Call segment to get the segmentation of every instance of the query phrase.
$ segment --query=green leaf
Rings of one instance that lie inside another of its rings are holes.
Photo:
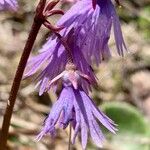
[[[144,118],[140,112],[134,107],[126,103],[118,103],[112,102],[114,103],[105,103],[102,107],[105,113],[113,120],[118,124],[119,133],[125,132],[128,133],[143,134],[147,134],[147,124]]]
[[[106,139],[109,139],[109,143],[115,147],[118,149],[116,150],[150,150],[150,128],[148,123],[145,119],[141,112],[140,112],[134,107],[126,103],[121,102],[115,103],[117,102],[113,102],[109,103],[106,103],[101,106],[106,114],[113,120],[114,120],[117,125],[118,123],[118,131],[116,135],[113,135],[107,132],[108,138]]]
[[[148,39],[150,39],[150,29],[149,31],[150,27],[150,16],[149,18],[150,14],[150,6],[148,6],[144,8],[139,14],[138,24],[141,31],[142,30],[144,34],[144,36]]]

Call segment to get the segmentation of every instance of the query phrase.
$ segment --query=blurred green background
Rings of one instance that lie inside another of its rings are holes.
[[[91,95],[99,107],[101,109],[118,124],[118,128],[119,130],[116,135],[112,135],[105,130],[103,131],[106,136],[106,140],[104,144],[104,148],[100,149],[97,148],[89,141],[87,150],[150,150],[150,0],[127,0],[125,1],[121,0],[122,8],[116,8],[120,17],[124,37],[129,51],[124,54],[126,55],[122,58],[117,55],[113,37],[110,41],[110,44],[112,51],[113,58],[107,62],[103,62],[97,69],[95,66],[95,71],[99,81],[98,87],[94,87]],[[8,145],[8,149],[13,150],[67,150],[68,138],[68,130],[62,131],[60,129],[55,140],[52,140],[48,135],[39,142],[35,142],[34,139],[41,127],[45,116],[50,112],[50,107],[57,97],[52,93],[45,94],[39,98],[38,93],[34,88],[34,83],[30,80],[26,80],[22,82],[16,103],[10,129]],[[16,68],[31,26],[35,8],[37,4],[37,0],[20,0],[19,2],[20,6],[19,11],[15,13],[5,12],[0,12],[0,126],[1,124],[3,115],[9,93],[10,88],[15,72]],[[41,48],[42,45],[45,41],[49,34],[48,30],[43,27],[42,28],[35,43],[32,55],[37,53],[37,50]],[[78,139],[72,149],[75,150],[81,150],[80,142]],[[56,16],[50,19],[54,24],[60,16]],[[67,3],[65,6],[59,6],[64,8],[68,7]]]

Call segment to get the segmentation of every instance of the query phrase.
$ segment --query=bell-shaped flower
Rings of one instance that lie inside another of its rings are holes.
[[[69,69],[64,72],[63,72],[54,79],[52,80],[50,84],[52,84],[58,80],[61,79],[63,80],[63,88],[58,99],[52,107],[50,114],[48,116],[44,122],[43,128],[37,137],[37,140],[39,140],[45,135],[49,133],[52,137],[56,135],[56,129],[57,127],[65,129],[70,124],[74,130],[74,133],[72,138],[72,142],[74,145],[77,134],[81,136],[82,149],[86,149],[88,137],[90,136],[92,140],[98,147],[102,147],[103,142],[105,138],[100,128],[100,123],[111,132],[114,133],[117,131],[115,123],[102,112],[98,109],[93,101],[80,86],[79,80],[87,80],[91,79],[86,75],[81,73],[70,68],[72,66],[69,66]]]
[[[48,44],[50,45],[45,45],[38,55],[30,59],[27,65],[24,75],[24,77],[29,77],[35,75],[35,78],[37,82],[37,87],[39,87],[39,95],[41,95],[45,92],[46,92],[50,89],[49,82],[64,70],[67,63],[67,52],[59,39],[55,39]],[[78,70],[89,76],[93,82],[96,82],[96,78],[93,71],[91,67],[87,62],[83,55],[81,50],[79,48],[74,41],[74,36],[70,33],[69,33],[66,40],[68,45],[71,50],[72,55],[73,59],[73,62],[77,68],[77,70]],[[90,90],[90,84],[85,80],[83,80],[81,84],[83,89],[86,91]]]
[[[113,26],[116,45],[119,55],[123,55],[123,51],[126,50],[126,46],[123,38],[119,20],[114,6],[111,0],[94,0],[96,5],[95,4],[95,9],[93,9],[92,0],[82,0],[76,2],[60,19],[57,23],[57,26],[62,26],[65,28],[60,31],[61,36],[67,36],[67,35],[74,27],[75,35],[75,42],[84,55],[85,58],[90,65],[92,64],[93,60],[98,65],[103,59],[108,58],[112,55],[111,54],[108,44],[109,39],[112,26]],[[51,48],[52,43],[54,43],[54,41],[57,41],[57,37],[54,35],[50,37],[48,41],[47,41],[42,49],[43,51]]]

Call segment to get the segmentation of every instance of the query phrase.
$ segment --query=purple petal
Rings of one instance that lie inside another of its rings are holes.
[[[82,115],[81,117],[81,138],[82,148],[85,149],[86,149],[87,142],[88,136],[88,128]]]
[[[85,98],[87,102],[90,107],[89,108],[94,116],[104,125],[107,129],[113,133],[116,133],[114,132],[118,130],[113,126],[115,126],[114,122],[100,111],[91,99],[83,92],[81,92],[82,97],[84,100]]]
[[[113,15],[113,20],[114,34],[116,45],[119,55],[120,55],[124,56],[123,55],[124,50],[127,50],[126,44],[125,44],[122,33],[120,24],[119,19],[115,11],[115,9]]]
[[[18,4],[16,0],[0,0],[0,11],[3,10],[11,10],[16,11],[18,7]]]
[[[80,91],[80,92],[84,105],[88,120],[89,125],[90,133],[91,136],[93,141],[97,146],[102,147],[102,143],[104,139],[103,133],[101,132],[100,128],[95,119],[93,116],[91,109],[91,106],[88,100],[89,99],[83,91]]]

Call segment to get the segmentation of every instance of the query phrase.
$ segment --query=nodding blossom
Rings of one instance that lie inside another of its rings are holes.
[[[82,80],[89,80],[88,76],[80,72],[81,71],[74,70],[74,65],[69,64],[67,68],[69,69],[67,70],[66,70],[52,80],[50,84],[53,84],[59,79],[63,80],[63,88],[58,99],[53,106],[50,113],[44,123],[44,125],[41,131],[37,137],[37,140],[40,140],[43,136],[47,134],[51,134],[53,136],[57,135],[56,134],[56,126],[57,126],[64,129],[70,124],[73,128],[74,130],[74,134],[72,138],[72,142],[74,145],[77,135],[80,135],[81,137],[82,148],[85,149],[87,144],[88,136],[89,134],[95,144],[99,147],[102,147],[102,144],[104,140],[104,136],[100,128],[99,123],[100,123],[110,131],[110,132],[115,133],[116,130],[114,122],[98,109],[91,98],[86,94],[82,88],[79,83],[82,77]]]
[[[16,0],[0,0],[0,11],[3,10],[11,10],[16,11],[18,7],[18,4]]]
[[[39,95],[41,95],[45,92],[49,91],[50,88],[49,83],[51,80],[64,70],[67,63],[67,53],[64,47],[59,39],[54,39],[54,40],[50,42],[48,48],[47,45],[44,45],[42,49],[38,55],[32,58],[29,61],[26,68],[25,72],[24,77],[28,77],[33,75],[36,74],[37,86],[38,88],[39,86]],[[96,78],[93,71],[91,67],[87,62],[78,46],[76,45],[74,35],[73,37],[74,32],[72,33],[71,31],[66,38],[67,43],[72,52],[73,61],[77,68],[79,70],[90,77],[94,84],[95,81],[96,83]],[[82,82],[81,84],[83,88],[86,92],[89,90],[90,90],[90,85],[86,80],[82,80]]]
[[[89,64],[93,64],[92,63],[93,58],[98,65],[105,57],[109,57],[111,54],[109,48],[108,43],[110,36],[110,32],[113,25],[114,31],[114,35],[116,43],[116,45],[119,55],[123,55],[123,51],[126,49],[125,42],[124,42],[121,29],[119,19],[116,13],[114,6],[111,1],[112,0],[94,0],[96,4],[95,8],[94,10],[90,0],[82,0],[80,1],[79,1],[70,8],[61,18],[56,25],[60,26],[64,26],[64,29],[59,33],[63,36],[67,34],[72,28],[74,28],[76,32],[76,42],[79,47],[80,48]],[[52,40],[50,38],[49,40],[46,44],[48,47],[48,43]]]
[[[90,65],[92,65],[93,60],[98,65],[103,59],[111,57],[111,53],[109,48],[108,43],[110,36],[110,32],[113,25],[114,31],[114,35],[116,43],[117,50],[119,54],[119,55],[123,55],[123,52],[126,48],[121,29],[119,19],[116,13],[114,6],[111,1],[112,0],[96,0],[96,4],[95,9],[93,9],[92,2],[92,0],[80,0],[82,1],[77,1],[57,22],[57,26],[62,26],[65,28],[60,31],[61,36],[66,37],[73,27],[75,31],[75,42],[76,44],[82,52],[85,58]],[[54,35],[49,38],[49,39],[45,44],[41,50],[41,51],[45,51],[48,50],[52,52],[50,53],[55,53],[57,50],[60,54],[62,50],[61,47],[59,51],[59,47],[57,44],[58,38]]]

